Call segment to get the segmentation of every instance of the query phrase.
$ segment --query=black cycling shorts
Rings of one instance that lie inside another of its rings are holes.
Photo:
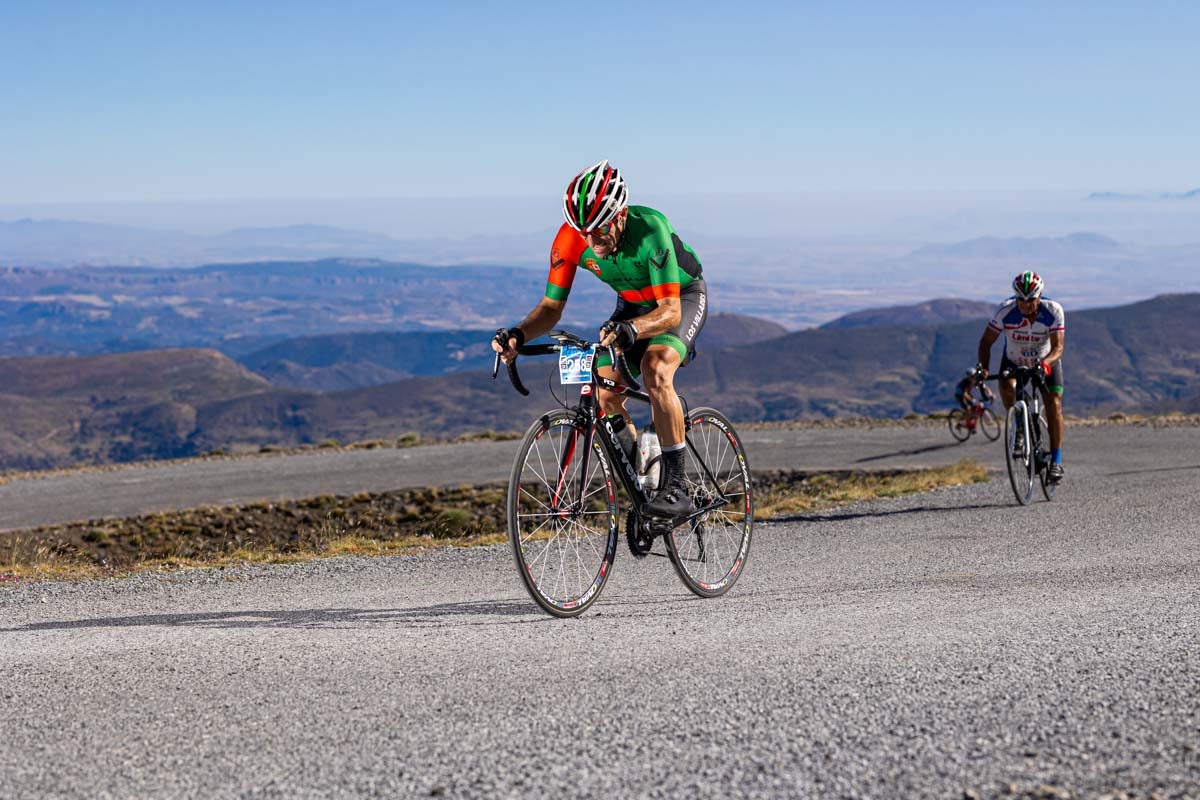
[[[1052,366],[1050,375],[1046,380],[1046,384],[1050,391],[1061,396],[1064,390],[1062,360],[1060,359]],[[1000,371],[1002,372],[1007,369],[1015,369],[1018,365],[1011,361],[1004,355],[1001,360]]]
[[[640,339],[625,354],[627,364],[635,376],[639,375],[641,361],[649,346],[663,344],[671,347],[679,353],[682,365],[687,363],[695,354],[695,342],[707,319],[708,311],[706,284],[703,279],[697,279],[681,289],[681,321],[674,329],[647,339]],[[618,297],[617,305],[609,319],[618,321],[633,320],[651,312],[655,307],[629,303]],[[597,356],[596,367],[611,366],[606,352],[602,351]]]

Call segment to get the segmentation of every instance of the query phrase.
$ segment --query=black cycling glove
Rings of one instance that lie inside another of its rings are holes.
[[[638,334],[636,327],[629,321],[608,320],[601,328],[601,334],[615,333],[615,337],[612,343],[623,351],[630,349],[636,343]]]
[[[510,328],[503,328],[497,329],[494,339],[504,351],[509,348],[509,340],[513,338],[516,342],[515,348],[520,348],[525,342],[525,335],[521,328],[514,326]]]

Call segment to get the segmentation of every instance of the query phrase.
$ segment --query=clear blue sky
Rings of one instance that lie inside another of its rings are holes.
[[[1184,190],[1200,185],[1199,3],[680,3],[304,2],[15,2],[0,4],[0,202],[175,200],[193,198],[294,198],[540,195],[559,191],[575,170],[606,156],[652,192],[959,189]]]

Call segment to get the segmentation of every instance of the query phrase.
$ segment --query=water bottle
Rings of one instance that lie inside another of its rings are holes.
[[[637,468],[641,484],[642,490],[648,492],[658,490],[660,483],[661,469],[661,447],[656,433],[652,425],[646,425],[639,433],[637,442],[638,446]]]

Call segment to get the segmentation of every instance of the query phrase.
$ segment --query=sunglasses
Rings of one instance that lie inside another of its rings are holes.
[[[609,235],[609,233],[615,230],[615,222],[610,222],[588,231],[583,232],[584,237],[601,237]]]

